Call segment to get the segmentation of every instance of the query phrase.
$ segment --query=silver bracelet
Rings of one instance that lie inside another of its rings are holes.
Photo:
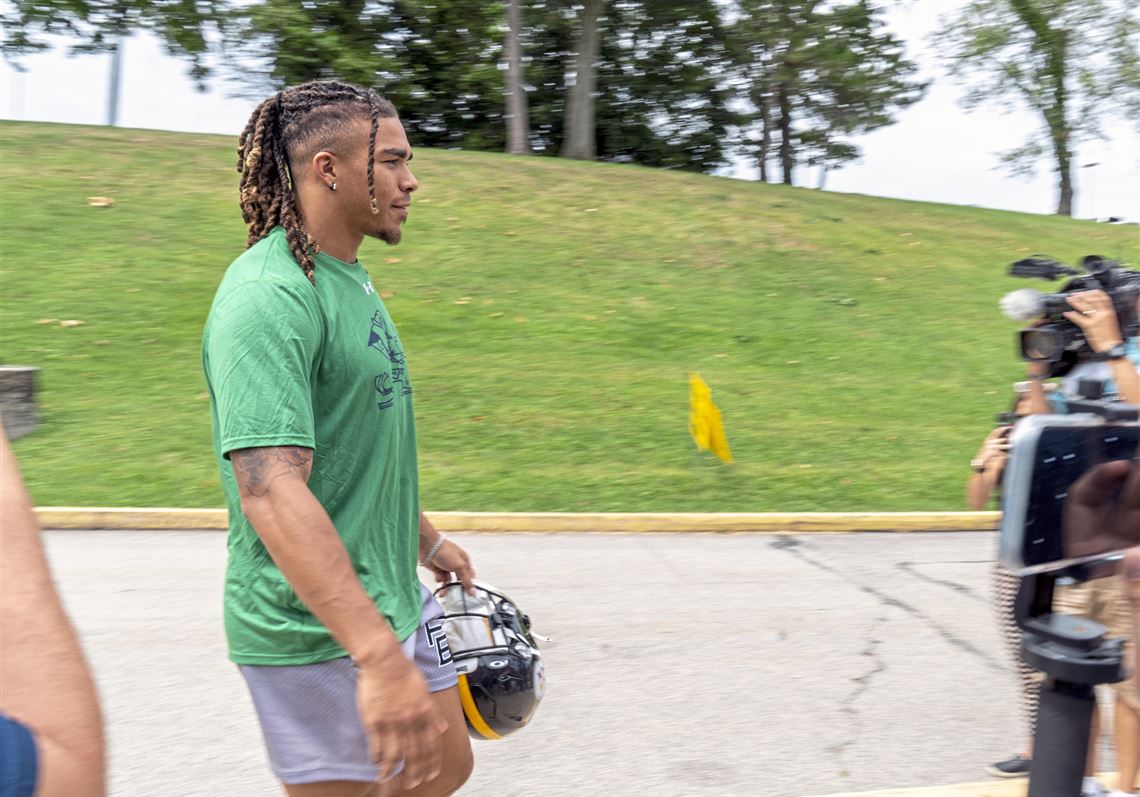
[[[440,533],[436,541],[431,548],[427,555],[421,563],[421,565],[425,567],[429,566],[443,544],[447,540],[444,534]]]

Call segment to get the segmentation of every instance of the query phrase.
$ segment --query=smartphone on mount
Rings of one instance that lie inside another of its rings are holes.
[[[1065,415],[1031,415],[1018,422],[1009,437],[1010,449],[1003,484],[1000,554],[1004,566],[1021,575],[1083,567],[1084,578],[1109,574],[1126,549],[1140,543],[1140,423],[1135,418],[1135,408],[1115,401],[1113,411],[1100,414],[1087,412]]]

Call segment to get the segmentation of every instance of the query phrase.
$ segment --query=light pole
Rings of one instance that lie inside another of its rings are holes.
[[[1092,210],[1092,218],[1095,222],[1098,217],[1095,206],[1095,172],[1091,171],[1087,171],[1088,177],[1088,185],[1089,203]],[[1084,170],[1090,170],[1100,165],[1098,161],[1084,164],[1081,168]]]
[[[119,97],[121,78],[121,68],[123,37],[120,36],[115,42],[111,51],[111,59],[110,82],[109,86],[107,124],[113,127],[117,125],[118,117]]]

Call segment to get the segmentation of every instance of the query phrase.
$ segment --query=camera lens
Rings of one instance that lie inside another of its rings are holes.
[[[1064,351],[1066,344],[1064,337],[1056,328],[1042,327],[1027,331],[1023,338],[1023,354],[1029,360],[1053,362],[1060,359]]]

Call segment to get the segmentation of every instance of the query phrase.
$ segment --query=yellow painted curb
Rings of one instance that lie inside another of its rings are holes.
[[[132,508],[66,507],[39,507],[34,510],[41,526],[50,529],[102,529],[155,530],[172,529],[223,530],[227,528],[227,513],[225,509]]]
[[[440,530],[455,531],[534,532],[604,532],[627,533],[663,532],[828,532],[879,531],[992,530],[997,529],[998,513],[630,513],[482,513],[441,512],[427,514]]]
[[[811,513],[519,513],[429,512],[428,516],[439,530],[453,532],[593,532],[616,533],[689,532],[756,532],[779,533],[833,532],[910,532],[955,530],[988,531],[996,530],[999,516],[997,512]],[[40,507],[36,510],[41,526],[54,529],[227,529],[227,517],[225,509]]]

